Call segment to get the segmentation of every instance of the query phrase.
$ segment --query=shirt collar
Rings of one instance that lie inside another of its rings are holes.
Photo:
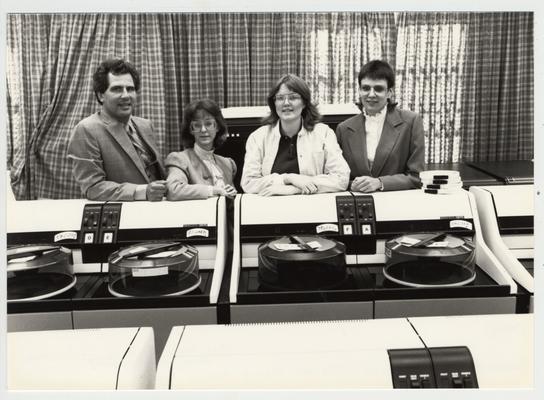
[[[125,127],[130,124],[133,128],[135,127],[134,122],[132,116],[131,116],[126,124],[119,121],[111,116],[103,109],[101,109],[99,113],[100,113],[100,116],[105,123],[109,125],[114,125],[118,124],[124,127]]]
[[[197,155],[198,156],[202,159],[209,160],[213,159],[214,154],[214,150],[206,150],[201,147],[195,142],[194,146],[194,150]]]
[[[387,112],[387,103],[382,109],[382,110],[374,115],[369,115],[367,114],[365,109],[363,107],[363,113],[366,119],[368,119],[378,121],[384,120]]]

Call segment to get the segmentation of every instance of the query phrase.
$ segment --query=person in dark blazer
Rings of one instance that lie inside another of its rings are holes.
[[[231,159],[215,154],[215,150],[223,144],[227,137],[227,128],[226,123],[219,107],[212,99],[204,99],[191,102],[184,110],[181,132],[182,143],[184,147],[183,151],[170,153],[165,160],[165,165],[167,169],[167,200],[205,199],[209,197],[224,195],[228,198],[234,198],[237,192],[233,184],[233,180],[237,170],[235,162]]]
[[[391,99],[395,82],[395,76],[390,64],[380,60],[373,60],[364,65],[358,75],[359,90],[362,113],[348,119],[337,126],[336,135],[344,157],[351,169],[350,180],[350,190],[364,192],[387,191],[420,188],[419,172],[424,169],[424,154],[425,146],[422,119],[418,114],[411,111],[398,109]]]
[[[104,201],[111,200],[120,201],[143,200],[158,201],[162,199],[166,191],[165,170],[162,158],[154,139],[152,125],[149,120],[132,115],[135,106],[140,85],[140,75],[132,64],[121,59],[108,59],[101,63],[93,76],[93,88],[98,102],[102,105],[101,110],[79,122],[75,128],[68,146],[68,156],[72,162],[73,176],[81,188],[83,194],[87,199]]]

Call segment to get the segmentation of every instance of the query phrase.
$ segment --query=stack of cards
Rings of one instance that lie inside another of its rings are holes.
[[[462,182],[458,171],[450,170],[429,170],[420,172],[420,178],[422,182],[422,189],[425,193],[436,194],[449,194],[454,193],[462,189]]]

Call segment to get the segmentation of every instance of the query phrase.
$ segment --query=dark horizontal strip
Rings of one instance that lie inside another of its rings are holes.
[[[437,231],[460,234],[463,235],[470,235],[474,234],[473,219],[453,218],[447,218],[449,219],[429,220],[395,221],[376,221],[376,232],[379,237],[382,237],[387,234],[399,234],[408,232],[412,233]],[[453,228],[450,227],[450,221],[461,220],[466,221],[472,224],[473,229]]]
[[[180,228],[167,228],[145,229],[122,229],[117,232],[117,243],[127,243],[144,242],[158,240],[177,240],[182,241],[185,243],[196,243],[200,244],[207,243],[216,244],[217,228],[215,227],[184,227]],[[198,236],[187,237],[187,231],[191,229],[206,229],[208,232],[208,237]]]
[[[337,226],[340,231],[340,224],[336,221],[332,222],[314,223],[300,223],[276,224],[241,225],[240,229],[240,235],[242,239],[256,237],[276,237],[295,234],[300,235],[318,235],[316,228],[320,225],[325,224],[332,224]],[[340,232],[329,231],[318,234],[324,236],[340,236]]]
[[[55,235],[66,231],[54,231],[32,232],[11,233],[7,233],[7,238],[6,238],[8,246],[16,245],[33,244],[55,244],[64,245],[75,244],[79,244],[80,240],[80,234],[79,227],[73,231],[77,235],[75,240],[69,239],[62,240],[57,242],[54,241]]]
[[[499,229],[501,233],[533,233],[534,229],[534,216],[505,216],[498,218],[498,223]]]

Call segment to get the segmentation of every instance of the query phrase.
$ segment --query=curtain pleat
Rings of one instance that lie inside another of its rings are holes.
[[[469,16],[469,31],[467,43],[467,53],[465,58],[464,91],[462,114],[462,158],[468,161],[491,161],[529,159],[534,158],[533,131],[534,99],[533,20],[533,13],[529,12],[509,13],[474,13]]]
[[[461,130],[459,117],[462,101],[462,85],[464,50],[468,27],[463,14],[453,13],[399,13],[398,18],[398,34],[399,38],[396,57],[396,98],[400,107],[415,111],[422,116],[426,142],[425,161],[431,163],[459,161],[459,149]]]

